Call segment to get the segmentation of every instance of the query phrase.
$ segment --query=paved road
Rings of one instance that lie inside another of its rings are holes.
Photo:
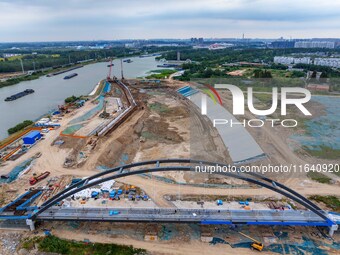
[[[170,222],[191,222],[214,221],[221,221],[237,223],[262,222],[268,223],[273,222],[309,223],[319,223],[324,221],[318,216],[310,211],[303,211],[287,210],[283,211],[269,210],[241,210],[193,209],[153,209],[147,208],[143,209],[133,208],[123,208],[119,209],[115,208],[62,208],[53,207],[37,217],[37,220],[80,220],[115,221],[147,221]],[[119,214],[110,215],[110,211],[113,211]]]

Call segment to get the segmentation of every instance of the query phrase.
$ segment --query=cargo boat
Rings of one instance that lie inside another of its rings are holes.
[[[36,92],[32,89],[27,89],[23,91],[18,93],[6,98],[4,101],[13,101],[20,98],[33,93]]]
[[[111,64],[107,65],[107,67],[115,66],[113,65],[115,64]]]
[[[126,59],[124,60],[123,61],[123,62],[130,63],[134,62],[130,59]]]
[[[65,76],[64,79],[70,79],[78,75],[77,73],[72,73],[72,74]]]

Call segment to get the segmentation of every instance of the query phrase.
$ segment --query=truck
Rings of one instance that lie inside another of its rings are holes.
[[[245,205],[248,206],[249,205],[249,201],[245,200],[247,201],[239,201],[240,206],[241,205]]]
[[[49,173],[51,172],[47,171],[43,173],[38,176],[34,176],[29,179],[29,181],[30,185],[34,185],[40,181],[46,178],[51,174]]]

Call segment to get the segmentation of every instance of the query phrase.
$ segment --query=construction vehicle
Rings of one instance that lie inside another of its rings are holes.
[[[100,113],[99,117],[102,118],[106,119],[110,117],[110,114],[106,111],[106,107],[107,101],[104,100],[104,107],[102,108],[104,108],[102,113]]]
[[[264,247],[263,243],[262,243],[255,239],[241,232],[237,232],[240,234],[249,239],[253,241],[253,243],[251,245],[251,249],[257,250],[258,251],[262,251]]]
[[[50,175],[50,173],[51,172],[47,171],[43,173],[38,176],[35,176],[31,177],[29,181],[30,185],[34,185],[38,182],[44,179]]]
[[[248,206],[249,205],[249,201],[239,201],[240,206],[241,205],[245,205]]]

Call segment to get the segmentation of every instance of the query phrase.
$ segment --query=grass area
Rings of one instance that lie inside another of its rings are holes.
[[[146,251],[143,249],[137,249],[130,246],[121,245],[113,244],[91,243],[82,242],[66,240],[53,236],[46,237],[36,237],[29,239],[25,240],[22,245],[22,248],[29,250],[33,249],[37,243],[39,251],[44,252],[48,252],[62,254],[66,254],[89,255],[87,254],[96,255],[129,255],[146,254]]]
[[[152,133],[147,131],[143,131],[141,134],[141,136],[145,138],[146,139],[155,139],[153,140],[157,139],[157,136],[156,135]]]
[[[29,120],[24,120],[24,121],[11,128],[8,129],[8,134],[11,135],[24,129],[27,127],[31,126],[35,123],[33,121]]]
[[[311,179],[320,183],[329,184],[330,184],[330,183],[332,179],[325,175],[321,173],[317,172],[308,172],[307,176]]]
[[[39,78],[39,77],[47,74],[49,72],[40,72],[35,74],[22,76],[14,78],[9,79],[5,81],[0,82],[0,88],[13,85],[21,82],[24,81],[34,80]]]
[[[281,78],[289,77],[291,76],[291,72],[290,72],[286,70],[285,70],[269,69],[269,70],[274,78],[280,77]]]
[[[27,81],[34,80],[40,78],[40,77],[48,74],[57,72],[63,70],[69,69],[71,67],[69,66],[67,67],[59,68],[55,69],[51,69],[47,71],[41,72],[37,72],[31,75],[24,75],[19,77],[7,79],[6,81],[0,81],[0,88],[8,86],[14,85],[23,81]],[[96,63],[98,61],[92,61],[90,62],[82,63],[83,66],[90,64]],[[71,66],[73,67],[77,66],[76,64],[75,66]]]
[[[169,109],[166,105],[156,102],[155,103],[149,104],[148,107],[152,110],[158,113],[165,113],[169,111]]]
[[[257,99],[262,103],[263,103],[267,105],[268,105],[272,103],[272,97],[274,97],[270,94],[264,94],[256,93],[255,92],[254,97]]]
[[[24,129],[22,130],[10,135],[4,139],[0,141],[0,146],[1,146],[10,141],[14,138],[19,136],[27,129]]]
[[[334,174],[340,177],[340,171],[333,171]]]
[[[20,59],[21,59],[26,55],[19,55],[15,56],[12,56],[7,58],[8,61],[12,61]]]
[[[320,146],[319,149],[311,149],[305,146],[303,146],[303,149],[312,156],[314,157],[326,159],[339,159],[340,151],[339,149],[334,149],[330,147],[326,146]]]
[[[272,87],[267,86],[255,85],[251,85],[251,88],[252,86],[254,92],[272,92]],[[244,85],[238,85],[238,86],[242,91],[247,92],[248,86]],[[269,96],[271,96],[270,94]]]
[[[153,70],[149,72],[153,73],[145,78],[149,79],[162,79],[167,78],[172,74],[176,72],[176,70],[170,69],[156,69],[158,70]]]
[[[336,212],[340,212],[340,201],[338,197],[334,196],[327,196],[313,195],[315,196],[310,196],[309,199],[311,199],[317,202],[321,202],[325,204],[326,206],[330,208]]]
[[[93,97],[95,98],[95,97],[99,96],[102,92],[104,88],[106,82],[105,80],[101,80],[96,92],[95,93]]]

